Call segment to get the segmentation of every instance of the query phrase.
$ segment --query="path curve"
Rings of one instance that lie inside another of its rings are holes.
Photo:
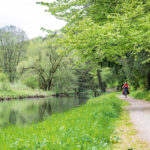
[[[124,95],[120,95],[119,98],[127,101],[132,105],[127,106],[126,109],[127,110],[128,110],[130,115],[131,121],[134,125],[136,130],[137,130],[138,134],[137,134],[141,140],[145,141],[146,143],[147,141],[150,147],[150,102],[143,100],[137,100],[130,97],[126,98],[125,99]]]

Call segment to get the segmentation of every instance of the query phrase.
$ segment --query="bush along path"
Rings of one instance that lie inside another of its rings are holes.
[[[112,147],[112,141],[111,136],[115,130],[115,124],[119,117],[122,111],[122,107],[125,105],[125,101],[123,101],[118,98],[112,93],[108,94],[105,94],[102,96],[89,100],[86,104],[81,106],[82,107],[74,108],[67,112],[60,114],[55,114],[51,116],[42,122],[37,124],[33,124],[29,126],[19,126],[13,125],[3,129],[2,127],[0,130],[0,149],[15,150],[23,149],[26,150],[30,149],[31,150],[72,150],[112,150],[111,145]]]
[[[130,105],[126,107],[126,110],[129,111],[130,118],[132,123],[133,123],[134,127],[137,132],[137,136],[139,137],[141,141],[144,141],[148,143],[149,145],[148,149],[150,150],[150,102],[143,100],[137,100],[130,97],[126,98],[122,95],[119,96],[119,97],[124,100],[130,103]]]

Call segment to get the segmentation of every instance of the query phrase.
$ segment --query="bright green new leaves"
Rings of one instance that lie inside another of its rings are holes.
[[[116,14],[116,16],[110,16],[110,18],[113,17],[115,21],[109,21],[103,25],[100,25],[93,22],[93,20],[87,17],[83,20],[78,23],[78,27],[77,25],[75,25],[70,28],[70,26],[66,27],[65,29],[67,33],[63,42],[66,43],[66,47],[72,50],[74,49],[78,51],[79,54],[87,59],[93,57],[96,59],[100,58],[102,61],[104,57],[110,60],[114,60],[118,58],[119,57],[124,57],[124,55],[128,52],[137,53],[144,49],[145,51],[149,52],[149,47],[150,29],[149,31],[150,25],[149,27],[150,21],[150,14],[145,13],[145,8],[147,8],[149,4],[149,2],[145,3],[147,4],[139,3],[137,6],[137,3],[133,3],[124,5],[123,10],[127,10],[128,11],[121,15],[120,14]]]
[[[134,80],[132,77],[131,80],[138,81],[143,75],[138,76],[138,72],[143,68],[147,68],[149,66],[150,58],[150,11],[150,1],[146,0],[134,0],[130,1],[126,0],[113,0],[109,1],[101,0],[74,0],[70,1],[62,0],[57,0],[51,3],[41,3],[49,8],[47,10],[57,17],[65,20],[68,24],[61,30],[63,33],[63,38],[57,39],[64,48],[64,52],[62,49],[61,53],[68,53],[73,52],[73,54],[81,58],[81,62],[85,62],[89,61],[99,66],[104,62],[112,62],[116,64],[121,65],[128,64],[131,60],[136,63],[132,65],[136,68],[124,67],[123,73],[127,73],[134,69],[134,71],[130,74],[134,74]],[[144,73],[146,78],[148,71]],[[127,79],[129,76],[127,74]],[[128,68],[128,70],[124,69]]]
[[[118,57],[123,56],[126,52],[130,51],[137,52],[143,49],[149,52],[149,27],[150,21],[149,23],[150,18],[149,11],[150,2],[141,0],[142,1],[137,1],[137,0],[129,2],[130,1],[115,1],[117,0],[109,1],[100,0],[92,1],[85,0],[81,1],[76,1],[78,0],[70,1],[62,0],[62,1],[58,0],[52,3],[41,3],[44,5],[48,6],[49,10],[53,15],[58,16],[62,19],[73,22],[71,27],[69,24],[64,28],[65,34],[65,40],[62,41],[66,47],[71,50],[75,49],[76,50],[85,57],[97,57],[102,59],[106,57],[113,60]],[[78,14],[77,11],[80,12],[80,16],[82,19],[74,22],[72,20],[73,16]],[[103,21],[99,18],[103,17]],[[84,11],[81,13],[82,9]]]
[[[108,20],[106,19],[113,20],[109,18],[110,13],[111,14],[113,14],[116,12],[122,12],[121,8],[121,4],[124,2],[121,0],[82,0],[56,0],[56,1],[48,3],[43,2],[39,2],[37,3],[48,7],[47,11],[56,16],[57,18],[62,19],[69,23],[70,24],[75,24],[82,20],[87,16],[91,18],[96,22],[99,23],[99,22],[103,23],[104,22]]]

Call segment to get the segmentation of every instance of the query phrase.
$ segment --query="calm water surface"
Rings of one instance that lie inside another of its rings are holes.
[[[17,124],[21,125],[25,124],[36,123],[43,120],[45,118],[55,113],[61,113],[68,110],[86,103],[87,99],[87,98],[79,97],[81,98],[75,97],[65,97],[57,98],[53,97],[55,98],[37,99],[30,99],[18,100],[14,100],[2,102],[0,102],[0,126],[7,126],[10,124]]]

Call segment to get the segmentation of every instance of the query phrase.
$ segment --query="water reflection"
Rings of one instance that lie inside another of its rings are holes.
[[[0,126],[7,126],[10,124],[25,124],[36,123],[51,115],[52,114],[57,113],[61,113],[70,109],[74,107],[76,107],[82,104],[86,103],[87,98],[83,97],[66,97],[68,98],[62,97],[64,98],[57,98],[39,99],[35,99],[15,100],[4,102],[0,102]]]
[[[9,119],[9,123],[14,124],[16,124],[17,118],[17,112],[15,110],[11,110],[10,113]]]
[[[39,105],[39,121],[43,120],[46,115],[48,116],[52,114],[52,110],[50,101],[46,101],[48,102],[44,102],[43,104]]]

